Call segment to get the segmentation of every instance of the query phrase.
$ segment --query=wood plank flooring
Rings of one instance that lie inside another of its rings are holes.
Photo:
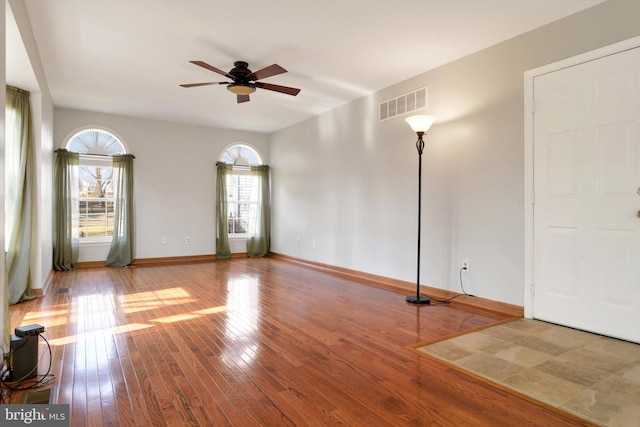
[[[420,426],[581,425],[575,421],[508,394],[408,350],[404,347],[502,320],[498,314],[452,305],[412,306],[405,303],[403,293],[370,286],[295,263],[267,258],[234,260],[184,265],[124,268],[87,268],[54,274],[52,288],[45,297],[12,306],[12,327],[36,323],[44,326],[52,349],[52,369],[58,402],[71,405],[71,426]],[[45,371],[49,363],[48,348],[41,342],[39,372]],[[69,293],[55,292],[68,287]]]

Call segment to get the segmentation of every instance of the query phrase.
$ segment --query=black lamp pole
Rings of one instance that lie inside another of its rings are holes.
[[[416,146],[419,156],[418,179],[418,225],[417,248],[417,268],[416,291],[416,296],[406,296],[406,302],[413,304],[430,304],[430,297],[420,295],[420,249],[421,227],[421,183],[422,155],[425,144],[423,140],[424,131],[417,131],[418,139]]]

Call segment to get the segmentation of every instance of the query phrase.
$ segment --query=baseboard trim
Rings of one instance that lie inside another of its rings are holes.
[[[173,264],[204,263],[217,261],[216,254],[208,254],[206,255],[184,256],[174,257],[152,258],[134,259],[132,265],[136,266],[166,264],[164,265]],[[238,253],[231,253],[231,259],[240,258],[247,258],[248,256],[246,252],[242,252]]]
[[[53,277],[54,271],[55,270],[51,269],[48,274],[47,277],[43,283],[41,288],[32,288],[32,290],[36,296],[37,298],[41,298],[45,296],[49,290],[50,286],[51,286]]]
[[[313,268],[320,269],[338,276],[367,283],[367,284],[381,288],[396,291],[400,290],[415,293],[415,283],[408,282],[336,266],[306,260],[272,252],[270,256],[281,260],[305,265]],[[502,302],[478,297],[474,297],[463,295],[452,301],[452,304],[465,306],[489,311],[500,314],[519,318],[524,316],[524,307]],[[460,294],[452,291],[421,285],[421,294],[429,295],[432,298],[444,300]]]
[[[167,265],[214,262],[217,259],[215,254],[206,254],[204,255],[168,257],[144,258],[134,259],[130,265],[137,266]],[[84,262],[78,262],[78,268],[86,268],[105,267],[105,261],[86,261]],[[230,258],[244,258],[248,257],[247,252],[242,252],[238,253],[232,253]]]
[[[193,256],[188,256],[166,257],[148,258],[134,259],[132,263],[133,266],[154,265],[159,265],[197,263],[208,262],[212,262],[216,260],[215,255],[197,255]]]
[[[77,265],[78,268],[87,268],[104,267],[105,265],[105,261],[86,261],[82,262],[78,262]]]

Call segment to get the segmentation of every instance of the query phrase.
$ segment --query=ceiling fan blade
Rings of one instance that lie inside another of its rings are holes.
[[[237,95],[237,103],[241,103],[250,101],[250,99],[249,95]]]
[[[267,83],[257,82],[255,84],[256,87],[269,90],[278,92],[290,95],[295,96],[300,92],[300,89]]]
[[[202,61],[188,61],[194,64],[209,70],[225,76],[229,78],[233,79],[233,76],[228,73]]]
[[[249,74],[245,77],[249,80],[257,80],[287,72],[287,70],[276,64],[274,64]]]
[[[187,88],[201,86],[212,85],[225,84],[229,84],[229,82],[203,82],[205,83],[200,83],[184,84],[180,84],[181,87],[183,87]]]

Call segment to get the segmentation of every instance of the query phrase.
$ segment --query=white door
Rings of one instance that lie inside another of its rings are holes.
[[[640,210],[640,48],[636,48],[534,78],[534,148],[533,273],[535,286],[533,300],[533,317],[544,320],[640,343],[640,219],[637,215]]]

